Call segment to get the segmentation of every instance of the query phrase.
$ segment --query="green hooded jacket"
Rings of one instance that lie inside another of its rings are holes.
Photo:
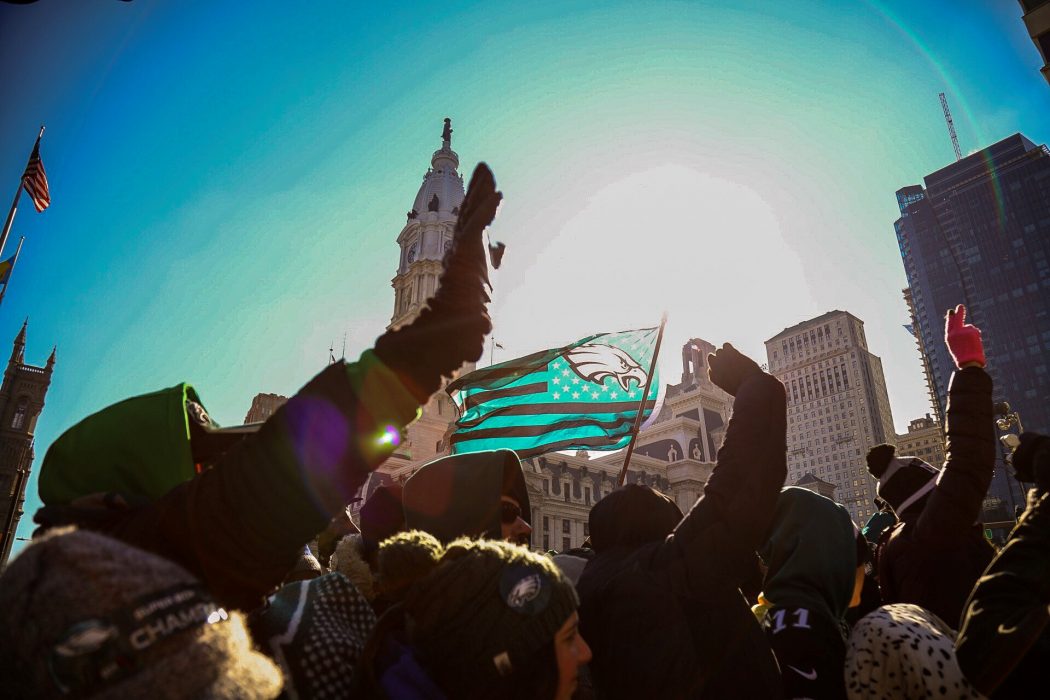
[[[763,595],[775,607],[804,607],[814,612],[819,612],[834,620],[843,619],[853,594],[857,562],[855,529],[851,518],[844,507],[827,498],[803,488],[787,487],[780,492],[769,539],[759,554],[768,567]]]

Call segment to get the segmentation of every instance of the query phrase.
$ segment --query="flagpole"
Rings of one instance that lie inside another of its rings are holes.
[[[23,187],[23,181],[22,176],[20,176],[17,189],[2,232],[0,235],[0,256],[2,254],[10,233]],[[34,146],[34,150],[38,145],[46,128],[42,125],[39,132]],[[32,151],[28,160],[27,158],[27,168],[29,160],[32,158]],[[23,177],[25,171],[23,169]]]
[[[25,237],[21,235],[19,242],[14,258],[13,257],[11,268],[7,275],[7,279],[2,290],[0,290],[0,303],[1,305],[5,295],[15,268]]]
[[[644,410],[654,374],[661,346],[663,333],[667,318],[665,311],[661,319],[655,346],[645,385],[639,405],[638,412],[633,427],[624,462],[618,477],[617,487],[623,486],[625,481],[639,430],[643,420]]]

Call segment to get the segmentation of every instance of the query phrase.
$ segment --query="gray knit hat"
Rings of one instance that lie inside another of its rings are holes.
[[[0,626],[8,632],[0,636],[0,686],[9,697],[32,698],[83,697],[102,698],[149,697],[154,700],[170,698],[274,698],[281,691],[281,675],[276,665],[252,649],[242,616],[218,608],[199,581],[175,563],[96,533],[67,528],[53,530],[29,546],[0,576]]]

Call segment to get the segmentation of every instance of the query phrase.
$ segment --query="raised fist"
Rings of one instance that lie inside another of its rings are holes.
[[[960,304],[953,310],[947,311],[946,320],[945,341],[950,353],[959,369],[972,366],[985,367],[986,361],[980,331],[975,325],[965,323],[966,309],[964,305]]]
[[[762,373],[761,367],[752,360],[738,351],[730,343],[726,343],[713,354],[708,354],[709,377],[713,383],[731,395],[735,396],[738,389],[745,379],[753,375]]]
[[[460,210],[451,246],[446,254],[437,292],[428,301],[428,305],[413,322],[395,331],[389,331],[377,340],[375,352],[384,363],[399,374],[420,401],[424,401],[441,387],[442,377],[449,377],[466,362],[476,361],[483,354],[485,337],[492,329],[487,310],[489,282],[487,252],[482,233],[493,219],[502,196],[495,188],[494,178],[488,167],[482,163],[475,170]]]

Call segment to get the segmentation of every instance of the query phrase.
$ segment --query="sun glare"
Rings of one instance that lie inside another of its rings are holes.
[[[571,215],[500,310],[497,322],[502,328],[544,328],[544,334],[567,341],[586,334],[657,323],[664,310],[669,314],[664,357],[677,357],[682,342],[697,336],[719,343],[729,340],[753,353],[762,350],[762,341],[782,329],[776,324],[796,318],[813,305],[798,258],[782,237],[776,216],[760,195],[747,186],[679,165],[668,164],[629,174],[593,193],[581,210]]]

